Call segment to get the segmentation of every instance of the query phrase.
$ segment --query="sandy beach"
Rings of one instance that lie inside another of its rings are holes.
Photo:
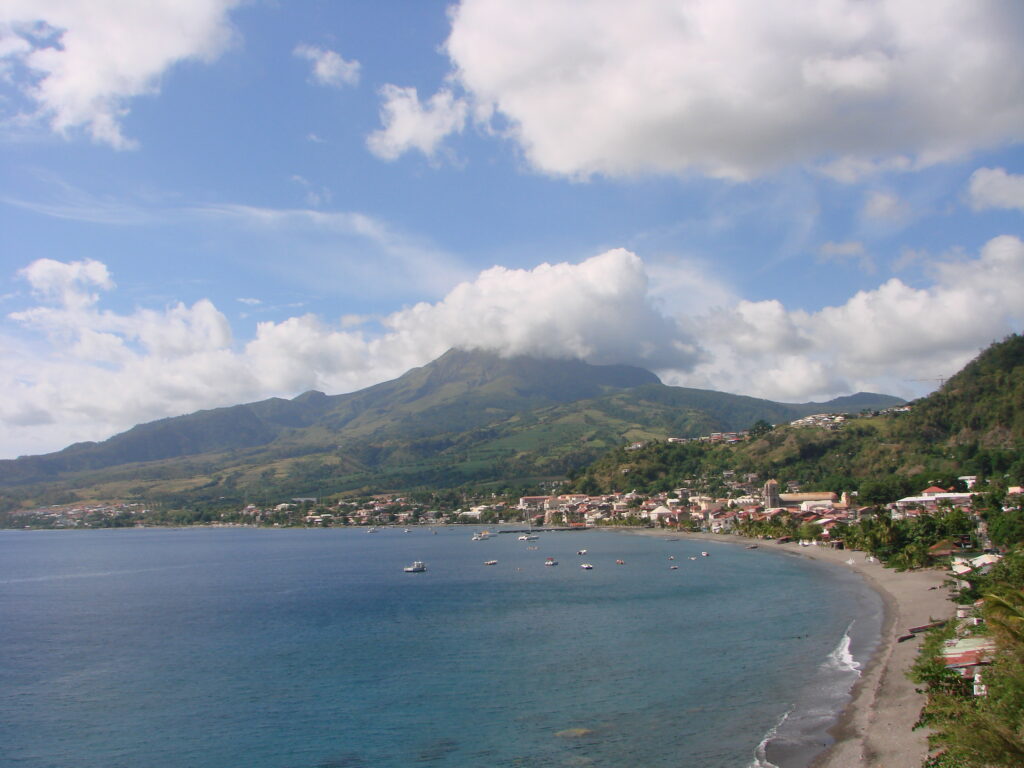
[[[900,643],[896,639],[913,627],[954,616],[955,608],[943,583],[948,575],[944,568],[899,572],[884,568],[876,561],[869,561],[865,552],[851,552],[814,546],[802,547],[795,543],[778,544],[724,535],[673,533],[684,538],[697,538],[741,544],[757,543],[760,548],[771,549],[836,564],[856,571],[883,597],[886,613],[879,647],[853,691],[852,701],[831,733],[837,742],[814,762],[814,768],[920,768],[927,755],[926,731],[913,729],[924,703],[924,696],[916,692],[915,685],[905,676],[916,658],[920,642],[918,638]]]

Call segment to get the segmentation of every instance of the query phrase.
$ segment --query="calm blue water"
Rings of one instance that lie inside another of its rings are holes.
[[[615,766],[733,768],[758,764],[759,743],[781,722],[776,753],[795,766],[815,750],[856,672],[850,670],[877,638],[881,603],[852,573],[762,548],[601,532],[542,534],[534,552],[510,533],[472,543],[472,528],[438,530],[286,530],[222,529],[0,532],[0,762],[3,766],[365,768],[397,766]],[[401,568],[415,559],[427,561],[428,573],[406,575]],[[541,565],[549,554],[561,562],[556,568]]]

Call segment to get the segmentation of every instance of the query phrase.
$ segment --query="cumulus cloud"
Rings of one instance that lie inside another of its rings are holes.
[[[299,44],[292,53],[297,57],[308,60],[312,66],[312,77],[317,84],[339,87],[346,85],[357,85],[360,77],[361,64],[357,60],[349,61],[344,59],[335,51],[307,44]]]
[[[0,42],[0,55],[8,64],[17,63],[24,75],[14,78],[16,86],[35,107],[34,118],[46,121],[52,130],[63,135],[82,127],[94,141],[120,149],[132,148],[136,143],[123,134],[121,124],[132,98],[158,92],[161,77],[174,65],[187,60],[213,61],[225,48],[233,36],[226,14],[240,0],[106,0],[89,3],[64,2],[60,0],[8,0],[0,6],[0,26],[8,30]]]
[[[115,288],[108,270],[96,261],[36,261],[21,272],[36,303],[7,316],[10,327],[0,327],[0,348],[7,363],[0,372],[0,385],[6,396],[0,404],[0,452],[10,454],[54,450],[74,440],[101,438],[154,418],[275,396],[291,396],[312,388],[334,393],[350,391],[400,375],[454,347],[489,350],[502,354],[585,359],[594,363],[629,363],[656,371],[666,382],[790,401],[821,399],[863,390],[915,395],[911,379],[952,374],[990,342],[1022,327],[1024,310],[1018,298],[1024,281],[1024,241],[1006,235],[989,241],[976,256],[961,256],[930,264],[931,284],[916,288],[894,278],[841,304],[810,311],[788,309],[782,302],[738,300],[711,279],[707,286],[721,303],[713,307],[660,300],[643,260],[625,249],[613,249],[577,263],[544,263],[532,269],[491,268],[451,289],[440,301],[411,305],[374,321],[346,314],[331,322],[311,314],[258,323],[253,339],[237,341],[225,315],[207,300],[121,314],[104,308],[104,295]],[[682,283],[694,294],[701,292],[700,271],[684,267]],[[672,280],[666,265],[660,266],[660,279]]]
[[[1024,175],[1012,174],[1001,168],[980,168],[973,173],[969,181],[968,199],[973,209],[978,210],[995,208],[1024,210]]]
[[[624,362],[655,368],[690,369],[700,355],[697,346],[676,321],[653,308],[644,263],[634,254],[618,248],[578,263],[543,264],[528,271],[494,267],[456,286],[440,302],[416,304],[376,320],[381,330],[368,334],[360,319],[347,314],[332,324],[312,314],[258,323],[254,339],[237,344],[227,319],[209,300],[120,314],[103,308],[102,292],[115,288],[107,269],[99,262],[36,261],[21,272],[38,304],[7,315],[17,329],[43,335],[49,346],[19,340],[17,335],[0,331],[0,344],[13,364],[0,371],[0,385],[11,396],[0,404],[0,422],[9,427],[5,450],[25,452],[23,445],[51,432],[28,432],[27,424],[64,425],[60,436],[94,440],[154,418],[277,395],[293,395],[312,388],[341,393],[392,378],[455,347],[548,357],[581,357],[597,363]],[[60,442],[36,446],[36,451],[63,447]]]
[[[740,302],[733,308],[693,320],[692,330],[708,350],[708,359],[691,372],[665,375],[671,381],[785,400],[824,398],[860,390],[882,391],[909,396],[917,389],[907,382],[923,375],[950,376],[992,341],[1021,328],[1024,312],[1019,296],[1024,282],[1024,242],[1014,236],[1000,236],[989,241],[978,255],[931,264],[932,284],[918,289],[894,278],[872,290],[859,291],[842,305],[825,307],[813,312],[787,310],[777,302]]]
[[[394,160],[410,150],[418,150],[430,159],[434,157],[443,141],[449,134],[461,132],[465,125],[468,112],[467,102],[458,98],[448,89],[443,89],[430,98],[426,104],[421,103],[416,88],[387,84],[381,90],[382,99],[381,117],[384,127],[370,134],[366,143],[372,153],[384,160]]]
[[[453,65],[452,79],[438,94],[449,107],[458,103],[448,88],[461,87],[475,114],[497,118],[492,126],[518,142],[532,166],[546,174],[571,177],[698,173],[744,180],[790,164],[817,166],[839,179],[853,180],[880,168],[920,167],[1024,137],[1024,71],[1019,65],[1019,43],[1024,35],[1024,8],[1001,0],[818,0],[797,4],[782,0],[638,0],[625,7],[617,0],[520,0],[463,0],[451,11],[452,27],[445,49]],[[393,88],[385,92],[384,130],[374,151],[390,160],[404,151],[436,147],[444,132],[462,130],[462,119],[434,122],[427,142],[399,138],[402,115],[410,126],[405,136],[421,135],[423,112],[413,91]]]

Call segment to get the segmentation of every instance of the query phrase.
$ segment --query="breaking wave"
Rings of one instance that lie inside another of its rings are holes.
[[[843,636],[837,645],[826,659],[825,666],[838,671],[849,672],[855,672],[859,678],[862,672],[862,665],[855,659],[850,650],[851,642],[850,631],[853,626],[854,622],[850,622]]]

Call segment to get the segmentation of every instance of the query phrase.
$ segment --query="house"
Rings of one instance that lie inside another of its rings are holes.
[[[991,659],[995,651],[995,642],[992,638],[983,636],[972,636],[947,641],[940,654],[946,668],[958,671],[963,678],[973,680],[975,695],[985,695],[987,691],[981,681],[981,667],[991,663]]]
[[[546,504],[552,497],[550,496],[525,496],[519,498],[518,508],[521,510],[539,510],[544,509]]]

